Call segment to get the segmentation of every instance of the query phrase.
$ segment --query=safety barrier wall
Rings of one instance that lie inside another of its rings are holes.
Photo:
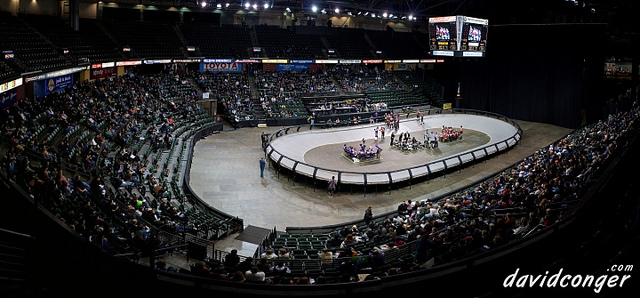
[[[503,131],[496,139],[489,144],[453,156],[412,167],[384,172],[372,172],[366,173],[350,171],[340,171],[311,165],[284,155],[270,144],[273,140],[286,134],[293,127],[285,127],[275,132],[269,136],[269,143],[266,147],[266,154],[276,165],[280,169],[287,169],[292,177],[299,174],[317,181],[329,181],[334,175],[340,184],[359,185],[365,187],[372,185],[391,185],[403,182],[411,183],[414,179],[427,178],[440,172],[472,163],[500,153],[517,145],[522,136],[522,128],[513,120],[501,115],[484,111],[464,109],[453,109],[450,114],[439,114],[431,117],[447,117],[451,115],[469,115],[480,116],[503,121],[514,127],[514,133],[506,136]],[[484,124],[480,121],[475,121],[475,125],[491,125],[491,123]],[[485,131],[494,129],[490,127],[481,127]],[[476,129],[472,126],[465,126],[471,129]]]

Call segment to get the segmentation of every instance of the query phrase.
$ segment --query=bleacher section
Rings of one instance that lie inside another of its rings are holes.
[[[370,91],[366,92],[366,96],[371,100],[371,103],[386,103],[390,107],[398,107],[410,105],[419,104],[425,103],[423,99],[417,96],[410,91],[406,90],[392,90],[388,91]]]
[[[30,25],[56,46],[60,48],[69,50],[68,56],[73,58],[73,62],[79,62],[81,58],[86,58],[90,62],[117,61],[115,60],[124,59],[124,57],[115,44],[102,31],[94,19],[80,19],[79,30],[74,30],[69,24],[58,17],[52,16],[28,15],[21,15],[20,18]]]
[[[19,74],[3,61],[0,61],[0,80],[7,78],[7,79],[15,76]]]
[[[243,228],[241,221],[207,207],[187,189],[185,179],[194,139],[222,127],[196,105],[194,100],[195,88],[185,80],[175,82],[175,77],[165,74],[144,83],[144,78],[123,78],[117,83],[111,81],[79,82],[75,84],[76,90],[94,90],[93,95],[102,98],[96,87],[111,88],[118,84],[133,86],[139,79],[147,88],[148,94],[145,102],[129,99],[134,94],[123,90],[106,98],[81,104],[70,97],[68,108],[59,104],[67,96],[62,92],[52,92],[37,106],[28,99],[23,100],[24,120],[6,127],[7,134],[15,141],[6,156],[27,165],[25,169],[37,171],[45,169],[60,182],[58,191],[48,192],[38,188],[43,182],[23,173],[10,171],[6,173],[26,191],[34,196],[50,213],[90,242],[95,243],[115,255],[123,255],[135,261],[145,254],[145,232],[139,229],[148,226],[156,233],[159,247],[182,245],[186,242],[201,245],[211,252],[211,241]],[[137,116],[124,118],[116,111],[121,109]],[[11,113],[3,113],[3,123],[9,123],[8,117],[13,117],[13,108]],[[132,211],[140,211],[137,216]],[[78,95],[75,100],[82,101]]]
[[[165,24],[154,22],[80,18],[78,31],[71,28],[68,22],[59,17],[42,15],[24,15],[14,16],[3,11],[0,44],[2,48],[15,51],[15,60],[0,62],[0,78],[7,77],[23,72],[54,69],[86,62],[106,62],[131,59],[181,58],[194,57],[221,58],[245,58],[257,55],[272,58],[309,59],[341,58],[346,59],[397,59],[423,57],[428,54],[419,39],[425,36],[417,32],[376,31],[363,29],[318,27],[314,28],[298,27],[283,28],[278,26],[266,25],[245,26],[204,23]],[[262,53],[253,53],[253,47],[262,47]],[[187,46],[195,46],[196,52],[187,52]],[[125,47],[129,48],[130,52],[122,52]],[[327,53],[332,48],[335,53]],[[64,56],[63,49],[69,52]],[[379,49],[382,54],[375,54]]]
[[[239,73],[222,73],[206,72],[200,74],[196,80],[198,85],[206,92],[210,92],[212,98],[218,99],[218,107],[223,118],[234,125],[241,121],[256,120],[256,112],[251,99],[251,88],[246,76]]]
[[[129,46],[131,50],[132,57],[152,59],[153,58],[173,58],[186,57],[184,46],[173,26],[168,24],[130,21],[124,21],[102,20],[101,23],[107,30],[119,43],[121,47]]]
[[[179,25],[180,30],[185,38],[188,42],[188,46],[196,46],[202,56],[206,57],[225,58],[243,58],[249,56],[251,45],[250,29],[241,26],[229,25],[224,25],[220,26],[209,23],[187,23]]]
[[[63,57],[59,49],[41,36],[40,33],[33,29],[16,16],[4,12],[0,14],[0,47],[3,50],[12,50],[15,54],[15,60],[7,62],[16,66],[10,65],[12,68],[26,71],[47,70],[72,65],[72,63]]]
[[[280,27],[268,25],[256,25],[254,28],[257,38],[258,45],[262,47],[265,55],[270,58],[279,58],[322,59],[327,57],[324,51],[325,47],[321,40],[318,36],[298,34],[291,29],[285,29]]]
[[[175,64],[151,75],[129,72],[117,78],[73,83],[73,88],[52,92],[43,98],[26,97],[1,113],[3,165],[0,171],[4,182],[33,207],[43,207],[43,214],[77,238],[63,243],[93,245],[107,253],[138,264],[142,256],[154,261],[160,251],[193,253],[186,262],[205,260],[218,265],[223,259],[214,257],[213,241],[244,229],[242,220],[210,207],[189,190],[188,174],[194,142],[222,126],[195,104],[201,89],[215,97],[224,118],[233,124],[254,119],[260,115],[270,120],[287,118],[302,121],[319,106],[327,107],[334,118],[336,109],[372,113],[395,107],[441,103],[440,87],[433,79],[415,77],[412,72],[375,71],[346,66],[326,67],[323,71],[223,73],[190,72]],[[582,198],[601,186],[610,175],[608,167],[636,135],[638,111],[636,105],[631,113],[616,113],[595,124],[584,126],[552,145],[544,147],[512,167],[454,193],[414,203],[371,219],[320,227],[296,228],[270,233],[253,256],[258,260],[266,249],[287,253],[278,260],[292,268],[285,278],[308,277],[326,283],[360,282],[360,274],[371,274],[378,279],[442,265],[502,249],[509,244],[530,245],[517,241],[550,227],[556,235]],[[185,45],[196,45],[203,54],[220,58],[241,57],[250,50],[252,29],[268,57],[326,58],[326,48],[335,48],[337,58],[376,58],[372,50],[380,49],[384,58],[415,58],[423,55],[420,34],[336,28],[306,28],[300,32],[261,24],[252,28],[199,25],[174,25],[139,22],[81,20],[81,31],[71,30],[64,21],[55,17],[26,16],[16,17],[0,12],[0,47],[16,51],[15,61],[0,61],[0,80],[27,71],[53,70],[76,64],[59,52],[67,47],[75,59],[86,58],[92,61],[111,61],[123,58],[186,58]],[[28,280],[31,242],[17,247],[2,230],[2,263],[10,270],[0,270],[0,278]],[[147,280],[201,278],[186,269],[167,276],[146,268],[137,272]],[[131,46],[132,53],[122,54],[122,46]],[[469,271],[475,259],[460,266]],[[328,260],[319,255],[325,250],[332,254]],[[203,279],[192,283],[198,287],[208,284]],[[232,291],[254,286],[234,285]],[[197,255],[193,246],[201,247],[204,253]],[[502,256],[494,255],[477,264]],[[251,266],[263,262],[254,260]]]
[[[424,98],[424,100],[430,102],[435,105],[440,105],[445,102],[441,95],[441,86],[434,80],[428,77],[426,78],[418,78],[412,73],[409,72],[398,74],[399,79],[415,94],[419,97]]]
[[[385,31],[370,30],[366,30],[366,34],[370,41],[375,45],[376,49],[382,52],[378,57],[380,58],[393,59],[417,59],[420,57],[428,57],[428,48],[422,43],[420,41],[428,42],[428,36],[417,32],[398,32],[390,29]]]
[[[336,50],[336,56],[340,58],[349,59],[371,59],[376,58],[374,54],[375,51],[368,42],[365,36],[365,29],[327,28],[326,32],[322,32],[330,48]]]

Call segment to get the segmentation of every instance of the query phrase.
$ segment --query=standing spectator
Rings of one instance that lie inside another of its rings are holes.
[[[260,168],[260,177],[263,177],[265,168],[266,166],[266,160],[265,162],[264,157],[262,157],[259,162]]]
[[[365,210],[364,215],[364,220],[366,225],[368,226],[373,218],[372,208],[370,207],[369,207]]]
[[[395,134],[393,130],[391,133],[390,146],[393,146],[393,141],[394,143]]]
[[[266,145],[268,140],[268,135],[264,132],[262,132],[261,137],[261,142],[263,150],[266,149]]]
[[[310,130],[312,130],[315,123],[315,112],[313,112],[312,115],[309,116],[308,119],[310,123]]]
[[[239,263],[240,262],[240,258],[237,253],[239,252],[235,249],[234,249],[232,250],[231,250],[230,254],[227,255],[224,260],[224,267],[228,270],[235,268]]]
[[[337,181],[335,180],[335,176],[332,176],[332,177],[328,184],[328,190],[331,197],[336,190],[337,186]]]

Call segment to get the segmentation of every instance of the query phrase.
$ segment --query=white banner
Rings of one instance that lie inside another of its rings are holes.
[[[222,62],[218,62],[220,63],[201,63],[201,71],[206,72],[204,71],[219,72],[240,72],[241,70],[241,64],[239,63],[232,62],[228,63]]]

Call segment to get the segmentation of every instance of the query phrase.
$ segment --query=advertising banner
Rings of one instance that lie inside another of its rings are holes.
[[[105,68],[91,69],[90,72],[90,79],[99,79],[103,78],[117,75],[117,70],[114,66],[110,68]]]
[[[298,72],[303,71],[309,69],[310,64],[277,64],[277,71],[294,71]]]
[[[67,87],[68,87],[72,86],[73,82],[73,75],[69,74],[69,75],[62,76],[54,78],[46,79],[45,88],[45,95],[47,95],[52,92],[56,91],[63,90]]]
[[[3,110],[9,107],[14,104],[17,100],[17,89],[13,89],[0,94],[0,110]]]
[[[209,71],[214,72],[241,72],[242,68],[241,64],[240,63],[232,62],[213,62],[209,63],[205,62],[204,63],[200,63],[200,71],[203,72]]]

